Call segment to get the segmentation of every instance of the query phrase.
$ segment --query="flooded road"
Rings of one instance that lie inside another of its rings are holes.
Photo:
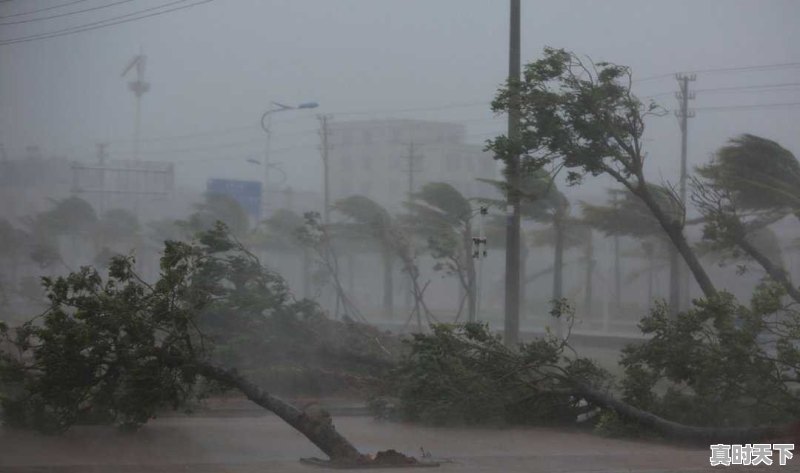
[[[168,417],[155,420],[139,432],[132,434],[120,433],[110,428],[89,426],[78,427],[59,437],[0,429],[0,473],[128,473],[149,472],[170,473],[185,472],[234,473],[324,471],[298,462],[301,457],[324,456],[302,436],[274,416],[223,416],[207,414],[189,417]],[[365,453],[391,448],[419,457],[423,447],[435,460],[445,461],[440,470],[425,470],[449,472],[580,472],[687,471],[708,470],[708,449],[688,449],[674,446],[605,438],[581,432],[542,428],[484,429],[431,428],[375,421],[367,417],[339,417],[334,420],[338,428]],[[780,471],[800,471],[797,465],[791,463]]]

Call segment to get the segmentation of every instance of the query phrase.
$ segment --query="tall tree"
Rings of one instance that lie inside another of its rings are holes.
[[[708,164],[698,167],[697,172],[704,179],[716,187],[728,189],[742,210],[749,211],[783,211],[792,212],[800,219],[800,164],[793,154],[774,141],[750,134],[744,134],[732,139],[717,151]]]
[[[552,176],[542,169],[527,167],[521,171],[519,178],[519,188],[517,193],[520,201],[520,212],[521,218],[533,222],[544,223],[553,225],[556,220],[561,220],[560,214],[568,203],[565,197],[558,189]],[[527,262],[529,251],[527,241],[522,239],[520,249],[520,269],[521,275],[520,296],[521,311],[525,313],[525,305],[527,285],[530,281],[527,275]],[[510,190],[506,182],[486,179],[479,179],[479,181],[487,183],[493,186],[507,196]],[[487,199],[478,199],[484,203],[499,208],[505,208],[507,200]],[[560,259],[559,267],[563,269],[563,245],[560,250],[556,249],[556,253],[561,252],[561,256],[555,255],[554,259]],[[553,265],[554,281],[561,278],[560,271]],[[498,230],[507,225],[498,221],[494,231],[501,234]],[[563,231],[558,234],[563,236]]]
[[[658,221],[650,210],[641,199],[629,192],[622,192],[615,201],[605,205],[582,203],[583,220],[589,225],[609,236],[627,236],[640,240],[649,263],[649,277],[652,282],[655,256],[661,253],[660,248],[664,248],[668,254],[671,243],[669,237],[662,229]],[[650,193],[659,208],[671,219],[681,219],[683,208],[667,187],[647,184]],[[673,315],[677,312],[677,304],[679,291],[677,274],[679,267],[674,261],[670,259],[670,309]]]
[[[301,274],[304,298],[312,298],[312,284],[311,269],[312,263],[309,248],[298,241],[298,231],[306,224],[303,217],[288,209],[278,209],[259,227],[255,229],[255,234],[250,237],[255,248],[262,248],[268,253],[272,251],[297,253],[301,254]]]
[[[655,103],[643,104],[632,92],[632,75],[629,68],[604,62],[596,63],[585,62],[575,54],[560,49],[546,48],[543,58],[527,65],[519,86],[522,105],[522,133],[518,144],[502,136],[490,141],[488,147],[500,156],[511,156],[522,146],[524,162],[533,167],[540,167],[549,163],[569,169],[567,176],[569,183],[577,183],[586,175],[608,175],[621,184],[645,204],[681,255],[706,296],[715,298],[717,291],[683,233],[684,220],[682,212],[677,218],[660,207],[647,182],[644,168],[646,160],[642,139],[646,116],[664,113]],[[512,94],[506,86],[500,90],[493,103],[493,109],[498,112],[512,109]]]
[[[354,195],[338,201],[332,206],[332,210],[338,211],[350,219],[350,222],[339,224],[345,228],[349,234],[365,236],[375,242],[378,246],[383,265],[383,307],[384,313],[390,316],[393,314],[393,289],[394,283],[393,278],[395,254],[392,250],[394,244],[393,240],[397,232],[396,224],[388,211],[377,203],[367,197],[359,195]]]
[[[161,262],[162,276],[156,284],[147,284],[138,276],[129,257],[114,258],[106,281],[89,266],[66,277],[44,279],[51,307],[35,322],[30,322],[15,331],[0,323],[0,339],[17,346],[19,352],[0,351],[0,379],[3,387],[15,387],[1,398],[6,421],[12,425],[30,425],[46,431],[62,431],[88,417],[136,428],[154,417],[160,409],[180,406],[200,393],[203,380],[240,391],[252,401],[269,410],[301,433],[336,463],[351,466],[381,463],[364,455],[336,430],[328,413],[319,408],[301,410],[257,386],[231,367],[221,367],[217,346],[247,337],[263,337],[271,319],[297,327],[301,320],[320,316],[317,307],[308,301],[295,301],[282,278],[261,266],[256,257],[225,231],[219,224],[194,243],[167,242]],[[224,324],[225,330],[215,330],[213,321]]]
[[[700,179],[693,180],[693,199],[705,219],[704,239],[712,243],[716,250],[741,252],[761,265],[771,278],[781,284],[792,298],[800,303],[800,291],[791,280],[791,276],[771,247],[764,229],[790,212],[800,219],[800,164],[792,153],[773,141],[753,135],[746,134],[732,139],[713,156],[710,163],[697,169]]]
[[[432,257],[437,260],[436,269],[456,276],[465,293],[469,322],[475,321],[476,313],[476,271],[472,252],[473,244],[472,221],[474,212],[468,199],[452,186],[444,182],[426,183],[415,195],[415,201],[406,203],[411,215],[408,221],[413,231],[426,239]]]

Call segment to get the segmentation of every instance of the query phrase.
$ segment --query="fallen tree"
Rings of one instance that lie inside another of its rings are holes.
[[[672,321],[663,303],[643,324],[644,330],[654,336],[650,341],[628,348],[623,363],[627,371],[617,395],[610,375],[588,359],[577,356],[565,339],[549,336],[510,349],[483,324],[437,325],[431,333],[415,334],[408,354],[393,373],[383,395],[397,398],[393,414],[401,419],[438,425],[465,424],[570,425],[589,411],[613,412],[629,427],[626,431],[655,432],[668,439],[696,443],[741,442],[745,443],[796,435],[797,425],[785,421],[799,416],[797,393],[791,389],[797,380],[784,379],[797,368],[790,364],[796,354],[786,352],[771,358],[756,345],[757,335],[748,335],[758,318],[765,319],[764,301],[779,294],[760,292],[750,314],[739,312],[734,316],[748,321],[741,327],[725,326],[732,316],[717,305],[700,305],[692,312],[683,315],[689,322]],[[666,395],[657,395],[656,382],[669,385]],[[705,342],[690,335],[701,330],[708,337]],[[714,325],[707,322],[713,317],[722,334],[712,335]],[[560,303],[554,312],[560,316],[568,307]],[[730,346],[733,338],[739,338],[739,346]],[[709,373],[716,367],[718,374]]]
[[[161,259],[161,278],[151,285],[136,274],[132,257],[115,257],[105,278],[95,269],[86,267],[67,276],[43,281],[51,305],[42,315],[15,329],[0,325],[2,340],[16,349],[0,352],[0,395],[5,421],[9,426],[30,427],[57,434],[82,421],[110,423],[129,429],[138,428],[166,408],[177,408],[218,388],[237,389],[252,401],[277,415],[318,447],[335,465],[374,466],[393,461],[399,466],[420,465],[413,459],[397,454],[365,455],[336,430],[328,413],[318,408],[301,410],[256,385],[234,369],[221,367],[220,348],[238,344],[243,346],[281,335],[263,330],[277,320],[301,329],[303,320],[321,316],[314,303],[293,300],[282,278],[265,268],[220,224],[193,243],[167,242]]]

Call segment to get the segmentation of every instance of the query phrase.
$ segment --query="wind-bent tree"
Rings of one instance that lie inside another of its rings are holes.
[[[3,341],[17,346],[17,352],[0,352],[0,385],[6,390],[1,397],[7,422],[12,425],[26,425],[57,433],[84,419],[100,420],[128,427],[138,427],[152,418],[161,409],[180,406],[203,391],[209,383],[239,390],[258,405],[270,410],[309,439],[333,461],[352,465],[373,463],[336,430],[329,415],[321,409],[302,411],[254,384],[232,368],[220,366],[216,347],[238,341],[243,337],[270,337],[267,327],[278,325],[299,327],[303,319],[320,316],[317,307],[308,301],[295,301],[278,275],[269,271],[220,225],[202,235],[197,243],[167,242],[161,262],[162,276],[155,284],[146,284],[136,273],[130,258],[114,257],[107,281],[89,266],[65,277],[43,279],[51,305],[38,319],[13,330],[0,324]]]
[[[135,248],[143,249],[140,238],[140,226],[138,218],[134,213],[124,209],[112,209],[101,215],[96,224],[94,232],[94,241],[96,254],[95,261],[100,265],[105,265],[111,256],[118,253],[126,254]],[[136,261],[142,262],[141,256]]]
[[[624,192],[616,201],[606,205],[597,205],[582,203],[583,220],[607,236],[627,236],[640,240],[649,264],[649,280],[650,291],[652,295],[652,279],[656,256],[662,253],[662,247],[668,254],[672,244],[668,235],[664,232],[657,219],[641,199],[629,192]],[[659,208],[671,219],[680,219],[684,208],[674,199],[670,190],[663,186],[648,184],[649,191]],[[669,298],[670,310],[673,315],[677,314],[680,291],[678,262],[670,257],[669,265],[670,275]]]
[[[51,209],[28,218],[26,222],[30,230],[34,250],[42,261],[52,259],[48,256],[60,254],[59,237],[65,237],[69,242],[73,256],[70,260],[75,259],[83,243],[90,241],[98,219],[94,210],[89,202],[77,197],[71,197],[58,201],[53,201],[54,205]],[[69,266],[60,256],[56,259],[68,267]]]
[[[800,164],[792,154],[773,141],[751,135],[743,135],[732,140],[718,151],[710,163],[697,169],[702,179],[693,180],[693,200],[705,218],[704,239],[711,241],[718,250],[735,249],[743,253],[763,267],[772,279],[780,283],[792,298],[800,303],[800,291],[792,282],[789,274],[780,261],[773,258],[759,246],[759,233],[763,234],[762,229],[791,213],[800,219]]]
[[[533,169],[527,168],[522,171],[517,192],[520,199],[520,214],[523,219],[533,222],[549,224],[555,226],[557,220],[562,228],[557,233],[563,237],[562,213],[568,204],[565,197],[558,189],[554,182],[553,177],[542,169]],[[526,286],[531,281],[527,274],[527,260],[529,252],[528,245],[523,243],[520,249],[520,272],[523,283],[520,289],[521,308],[524,312]],[[559,285],[555,281],[562,279],[563,265],[563,245],[556,245],[554,259],[560,262],[552,267],[554,274],[554,286]],[[507,197],[510,191],[507,181],[480,179],[478,180],[492,185]],[[484,203],[504,210],[507,200],[486,199],[479,199]],[[504,235],[505,229],[505,222],[495,222],[496,232],[500,235]],[[558,289],[559,294],[564,291]]]
[[[16,228],[6,219],[0,219],[0,258],[3,262],[0,274],[5,281],[6,289],[17,284],[17,270],[24,254],[28,248],[27,239],[27,235],[22,231]]]
[[[256,229],[249,239],[255,248],[264,249],[267,253],[274,252],[289,252],[301,255],[302,259],[301,265],[303,296],[307,298],[312,297],[311,257],[309,248],[298,241],[297,233],[305,223],[303,217],[287,209],[278,209]]]
[[[377,244],[383,264],[383,307],[384,313],[390,316],[393,314],[393,275],[395,255],[392,249],[394,244],[393,240],[397,232],[396,225],[388,211],[377,203],[367,197],[359,195],[354,195],[335,202],[332,209],[341,213],[350,219],[350,222],[340,224],[348,234],[367,237]]]
[[[437,261],[434,269],[456,276],[464,292],[467,304],[468,321],[474,322],[476,317],[476,274],[473,256],[473,237],[472,220],[474,212],[469,200],[451,185],[439,182],[425,184],[414,196],[415,201],[405,203],[410,212],[408,224],[412,231],[426,239],[431,256]]]
[[[339,258],[336,250],[335,241],[338,236],[335,232],[336,228],[332,225],[323,223],[318,212],[305,212],[304,217],[304,224],[296,232],[298,240],[316,256],[317,262],[324,270],[325,275],[329,280],[336,294],[336,306],[334,314],[338,318],[341,309],[345,319],[351,319],[366,322],[365,318],[347,293],[340,279]]]
[[[683,234],[683,212],[676,218],[660,206],[647,183],[644,168],[647,157],[642,140],[646,116],[661,114],[661,109],[654,103],[645,106],[632,92],[632,74],[627,67],[606,63],[586,63],[574,54],[560,49],[545,48],[544,58],[527,65],[517,88],[520,94],[521,132],[519,140],[513,142],[505,135],[489,141],[488,148],[501,158],[519,153],[527,166],[540,167],[550,163],[568,169],[567,178],[570,183],[577,183],[586,175],[608,175],[642,200],[683,258],[706,296],[714,297],[718,292]],[[493,109],[498,112],[509,111],[512,106],[512,95],[508,86],[500,90],[493,103]]]
[[[563,281],[564,261],[564,254],[568,249],[581,247],[585,248],[584,260],[586,264],[585,293],[587,311],[590,305],[592,289],[593,249],[591,228],[580,220],[570,215],[570,205],[564,196],[562,204],[554,208],[550,217],[551,226],[533,230],[530,234],[531,244],[538,247],[547,246],[554,248],[552,296],[550,300],[559,301],[564,297]],[[561,336],[561,321],[557,325],[558,335]]]
[[[750,134],[744,134],[729,140],[727,145],[720,148],[712,158],[711,162],[696,169],[700,176],[717,187],[728,189],[743,211],[779,211],[792,212],[800,219],[800,163],[791,152],[774,141]]]

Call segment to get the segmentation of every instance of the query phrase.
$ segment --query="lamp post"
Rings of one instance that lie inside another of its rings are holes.
[[[272,107],[263,113],[260,122],[261,126],[267,136],[264,159],[263,161],[264,167],[264,177],[262,195],[263,193],[263,218],[267,218],[267,205],[268,207],[267,189],[269,185],[269,172],[270,168],[275,166],[270,163],[269,158],[271,135],[271,128],[272,116],[274,113],[294,110],[309,109],[313,109],[319,106],[317,102],[306,102],[293,106],[283,104],[276,102],[272,102]]]

